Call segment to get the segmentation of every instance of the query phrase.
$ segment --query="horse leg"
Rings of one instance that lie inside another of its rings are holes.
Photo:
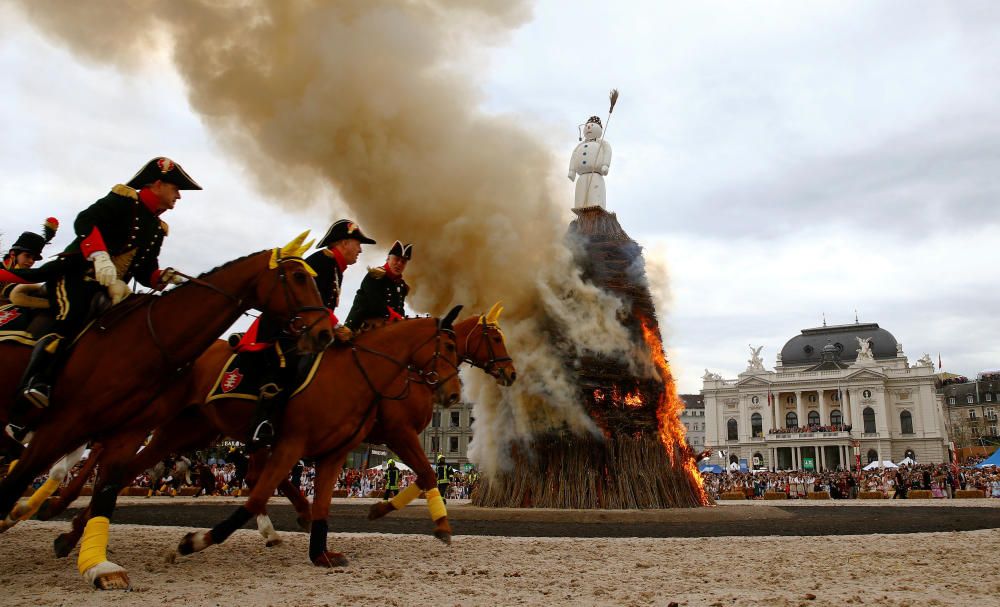
[[[78,498],[84,486],[98,463],[103,446],[98,443],[92,445],[90,455],[78,473],[67,486],[60,491],[58,496],[43,503],[37,514],[38,520],[49,520],[65,511],[74,500]]]
[[[403,507],[418,496],[422,489],[425,494],[429,510],[435,526],[434,535],[444,543],[450,544],[452,532],[447,517],[447,511],[436,485],[436,476],[421,447],[417,434],[409,429],[403,429],[392,434],[386,445],[417,473],[417,480],[388,502],[379,502],[373,505],[368,513],[369,520],[374,520]]]
[[[255,484],[245,505],[241,506],[228,517],[208,531],[198,532],[188,532],[177,547],[177,554],[187,555],[204,550],[212,545],[222,543],[234,532],[256,515],[265,514],[268,500],[280,483],[283,477],[286,478],[295,461],[299,458],[302,452],[301,441],[284,440],[280,442],[272,455],[266,463],[260,477]]]
[[[302,529],[308,532],[311,528],[311,522],[310,505],[300,491],[286,478],[278,485],[278,491],[289,499],[298,514],[297,522]],[[256,522],[258,531],[265,540],[267,547],[273,547],[278,545],[283,541],[276,531],[271,520],[265,512],[256,516]]]
[[[130,479],[126,478],[130,472],[138,449],[146,435],[145,430],[136,430],[120,434],[106,442],[102,458],[102,470],[98,477],[90,507],[91,516],[84,529],[78,559],[78,570],[88,583],[101,590],[130,589],[129,575],[124,568],[108,560],[106,553],[109,537],[110,519],[113,513],[119,492]]]
[[[135,477],[170,453],[183,451],[208,444],[219,432],[205,424],[188,424],[190,417],[182,415],[154,432],[152,440],[143,450],[121,458],[121,467],[122,487],[131,482]],[[80,540],[84,530],[84,525],[90,516],[89,507],[74,516],[71,530],[58,536],[53,545],[55,555],[59,558],[66,557]],[[95,485],[95,496],[99,482]],[[113,457],[121,457],[119,452]]]
[[[62,456],[66,454],[65,447],[66,443],[76,446],[83,442],[83,437],[72,437],[72,442],[60,440],[59,433],[65,430],[56,424],[46,424],[35,433],[35,437],[23,453],[21,458],[0,484],[0,516],[6,516],[15,505],[20,497],[38,475],[49,468]]]
[[[330,568],[347,566],[348,561],[344,553],[328,551],[327,546],[329,509],[335,484],[347,454],[333,454],[325,457],[317,463],[315,482],[315,490],[312,508],[312,523],[310,534],[309,556],[312,563],[317,566]]]
[[[79,462],[86,448],[86,443],[76,450],[60,459],[50,470],[47,480],[26,500],[20,501],[8,515],[6,519],[0,522],[0,534],[21,521],[31,518],[41,506],[43,502],[55,492],[68,475],[71,468]]]

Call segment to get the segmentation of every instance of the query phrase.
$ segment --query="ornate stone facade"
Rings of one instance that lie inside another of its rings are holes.
[[[872,322],[806,329],[785,344],[772,371],[751,366],[735,379],[716,379],[706,372],[702,392],[705,405],[706,445],[713,448],[713,462],[722,465],[745,462],[749,468],[833,470],[848,463],[853,467],[859,454],[863,465],[878,459],[899,461],[908,456],[923,464],[947,461],[947,431],[934,368],[920,363],[911,366],[895,338]]]

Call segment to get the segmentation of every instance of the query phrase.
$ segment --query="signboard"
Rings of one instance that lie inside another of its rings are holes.
[[[761,469],[763,466],[763,458],[759,455],[753,455],[752,461],[754,469]]]
[[[814,458],[810,457],[803,457],[803,470],[815,470]]]
[[[748,467],[748,460],[746,459],[740,459],[739,462],[739,468],[741,472],[746,472],[749,470]]]

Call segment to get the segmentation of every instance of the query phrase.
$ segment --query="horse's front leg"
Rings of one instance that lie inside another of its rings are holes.
[[[302,453],[301,441],[286,441],[280,441],[273,454],[267,461],[244,506],[241,506],[228,517],[208,531],[198,532],[188,532],[177,547],[177,554],[187,555],[204,550],[210,546],[224,542],[232,533],[241,528],[254,516],[266,514],[266,507],[268,500],[282,480],[287,477],[292,466]]]
[[[393,511],[403,508],[423,491],[427,499],[427,504],[435,526],[433,535],[445,543],[450,545],[452,532],[447,516],[447,511],[436,485],[436,476],[421,447],[417,433],[412,428],[397,428],[388,438],[386,445],[417,473],[417,479],[391,500],[373,504],[368,515],[369,520],[380,518]]]
[[[314,486],[315,490],[312,508],[312,526],[310,532],[309,556],[312,563],[317,566],[332,568],[346,566],[348,561],[345,555],[339,552],[332,552],[327,549],[329,507],[332,499],[332,494],[347,454],[335,454],[326,457],[317,462],[316,476]]]
[[[0,534],[21,521],[31,518],[38,510],[44,502],[48,498],[56,491],[69,474],[70,470],[80,461],[86,448],[86,444],[79,447],[73,452],[63,457],[50,469],[47,480],[27,499],[20,501],[0,524]]]

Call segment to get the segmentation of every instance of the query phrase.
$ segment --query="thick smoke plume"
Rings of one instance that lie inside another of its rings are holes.
[[[410,304],[417,310],[438,313],[459,302],[469,311],[483,311],[499,299],[506,305],[502,322],[520,377],[514,387],[500,390],[477,371],[465,374],[476,417],[474,456],[488,472],[501,464],[505,444],[563,424],[580,431],[593,428],[545,330],[554,326],[577,347],[609,354],[628,350],[628,337],[616,319],[618,301],[581,281],[562,242],[570,201],[552,197],[552,180],[564,172],[543,143],[518,126],[518,118],[488,115],[479,110],[476,73],[484,64],[483,45],[500,43],[531,15],[526,1],[358,0],[276,2],[249,0],[179,0],[168,2],[109,0],[70,3],[53,0],[22,0],[19,5],[40,30],[82,57],[134,71],[148,86],[156,83],[144,69],[147,58],[168,53],[187,86],[190,104],[225,147],[245,164],[265,195],[289,207],[335,191],[361,224],[381,241],[414,241],[418,255],[407,272],[415,288]]]

